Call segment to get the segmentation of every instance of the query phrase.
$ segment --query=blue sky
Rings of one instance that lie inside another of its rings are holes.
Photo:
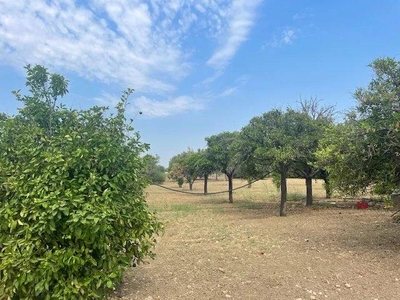
[[[95,0],[86,1],[65,0],[0,0],[0,111],[15,115],[18,105],[10,91],[25,87],[24,65],[37,63],[48,67],[50,71],[62,74],[70,80],[69,95],[62,100],[69,107],[84,109],[98,104],[113,106],[125,88],[130,87],[137,91],[130,97],[129,117],[135,117],[134,126],[141,134],[143,141],[151,145],[151,153],[160,155],[162,165],[167,166],[170,157],[189,148],[205,148],[204,138],[225,131],[240,130],[251,118],[274,108],[295,107],[300,98],[318,97],[325,105],[335,105],[338,111],[344,112],[356,104],[351,95],[357,87],[366,86],[372,77],[372,70],[366,66],[376,58],[389,56],[400,60],[400,0],[311,1],[301,0],[278,1],[274,0]]]

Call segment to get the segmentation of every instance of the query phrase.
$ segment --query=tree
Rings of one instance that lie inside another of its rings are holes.
[[[215,135],[206,138],[207,146],[208,144],[209,157],[216,169],[220,171],[226,175],[228,179],[229,197],[229,203],[233,203],[233,178],[236,171],[242,162],[241,158],[239,154],[239,141],[240,137],[238,132],[224,132],[217,135]]]
[[[311,206],[313,203],[312,179],[318,175],[323,177],[325,183],[325,187],[328,197],[330,192],[329,188],[328,172],[318,167],[317,162],[316,153],[319,142],[322,138],[326,127],[333,123],[335,111],[334,107],[329,105],[327,106],[322,106],[320,100],[316,97],[307,99],[301,99],[299,103],[300,107],[299,111],[309,116],[311,120],[308,125],[313,128],[313,135],[309,137],[309,153],[308,157],[305,156],[294,164],[295,173],[300,177],[305,179],[306,185],[306,206]]]
[[[145,174],[151,183],[161,184],[165,181],[166,175],[166,170],[163,166],[159,165],[159,156],[155,156],[148,154],[146,154],[143,158],[145,166]]]
[[[32,95],[24,96],[15,91],[16,98],[23,103],[23,107],[15,117],[1,117],[0,125],[0,294],[11,299],[101,299],[121,280],[125,269],[140,262],[148,255],[153,256],[151,250],[155,241],[153,236],[161,229],[161,225],[149,211],[145,202],[145,181],[140,178],[144,167],[140,155],[148,146],[140,142],[139,135],[125,122],[124,109],[131,90],[125,92],[116,108],[117,113],[108,117],[107,108],[95,107],[85,111],[69,110],[55,102],[67,92],[67,82],[62,76],[50,73],[42,66],[27,67],[27,85]]]
[[[188,151],[184,152],[172,157],[169,163],[169,171],[170,177],[177,180],[181,177],[185,178],[189,185],[189,189],[192,190],[194,181],[196,180],[199,174],[196,165],[198,158],[198,154],[190,149]]]
[[[356,109],[348,115],[344,123],[330,131],[331,141],[325,140],[321,146],[318,154],[321,161],[326,163],[334,185],[339,191],[349,194],[355,194],[366,191],[369,187],[375,193],[388,195],[400,185],[400,88],[400,62],[390,58],[378,58],[370,66],[374,70],[375,75],[368,87],[357,89],[354,95],[358,102]]]
[[[215,166],[212,161],[210,155],[210,153],[207,148],[206,150],[199,150],[198,153],[198,158],[196,162],[196,166],[195,166],[199,175],[201,175],[204,179],[204,192],[205,196],[208,192],[208,188],[207,186],[208,184],[208,178],[211,173],[215,171]]]
[[[287,186],[286,182],[289,172],[295,163],[307,159],[312,151],[313,136],[315,133],[315,127],[311,125],[311,118],[306,114],[289,109],[285,112],[278,110],[273,110],[266,113],[259,117],[254,117],[247,126],[242,129],[243,140],[250,148],[254,149],[253,157],[258,161],[256,167],[260,169],[263,168],[268,169],[279,174],[280,178],[281,199],[280,206],[280,216],[286,216]]]

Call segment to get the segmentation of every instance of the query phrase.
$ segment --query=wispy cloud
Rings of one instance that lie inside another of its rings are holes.
[[[268,44],[269,46],[274,47],[280,47],[285,45],[289,45],[293,43],[296,38],[297,38],[298,30],[292,29],[284,29],[278,36],[274,35],[274,36],[270,42]]]
[[[229,62],[238,50],[240,46],[246,39],[254,22],[256,9],[261,1],[259,0],[237,0],[233,1],[232,5],[228,11],[227,14],[228,23],[227,28],[223,34],[224,37],[221,40],[221,45],[208,61],[207,64],[218,69],[224,68]]]
[[[133,105],[135,111],[141,111],[145,117],[164,117],[172,115],[180,114],[189,111],[195,111],[204,109],[204,103],[201,102],[191,97],[187,96],[182,96],[166,101],[156,101],[143,96],[135,99],[134,98]]]
[[[136,114],[140,112],[142,113],[144,117],[154,118],[155,117],[165,117],[178,114],[184,113],[190,111],[196,111],[201,110],[205,108],[204,103],[189,96],[182,96],[167,100],[163,101],[159,101],[143,96],[135,98],[132,98],[128,103],[127,111],[131,114]],[[120,96],[106,92],[102,92],[102,94],[98,97],[94,98],[94,101],[98,103],[101,106],[106,106],[111,108],[115,108],[117,103],[120,101]]]
[[[256,8],[261,0],[137,0],[90,0],[86,1],[74,0],[0,0],[0,63],[22,70],[24,64],[42,64],[55,71],[68,71],[90,80],[111,84],[117,84],[123,88],[132,87],[144,94],[151,93],[151,104],[156,108],[157,97],[181,99],[171,103],[190,103],[189,98],[173,96],[180,81],[193,71],[192,53],[193,45],[187,45],[186,41],[191,34],[195,33],[214,44],[217,38],[219,44],[209,60],[200,63],[216,68],[216,76],[209,79],[209,83],[222,74],[219,70],[227,65],[247,37],[254,21]],[[159,103],[166,110],[168,101]]]
[[[232,94],[233,93],[237,90],[237,87],[230,87],[226,89],[219,95],[222,97],[226,97]]]

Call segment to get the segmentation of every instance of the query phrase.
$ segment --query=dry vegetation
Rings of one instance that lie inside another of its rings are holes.
[[[328,208],[323,202],[324,191],[320,182],[314,182],[314,194],[320,203],[311,208],[303,208],[305,189],[304,180],[288,180],[289,198],[288,217],[278,217],[278,191],[268,179],[234,192],[234,204],[226,203],[226,195],[194,196],[171,192],[152,185],[148,190],[148,202],[165,224],[165,234],[158,239],[156,260],[127,271],[123,285],[113,298],[134,299],[342,299],[398,299],[400,292],[400,257],[399,224],[391,222],[389,211],[372,209],[366,210]],[[226,190],[227,181],[210,181],[209,192]],[[195,181],[193,192],[202,192],[202,181]],[[167,186],[179,189],[175,183],[168,181]],[[235,187],[247,183],[236,179]],[[188,190],[185,185],[182,190]]]

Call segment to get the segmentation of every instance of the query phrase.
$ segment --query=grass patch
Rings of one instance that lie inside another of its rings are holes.
[[[250,209],[262,209],[264,207],[264,203],[259,202],[243,201],[239,201],[235,203],[237,208]]]
[[[292,202],[299,202],[304,200],[305,198],[306,197],[302,194],[298,193],[288,193],[287,197],[287,201]]]
[[[224,212],[224,211],[223,207],[218,206],[214,206],[212,209],[213,213],[218,214],[223,214]]]
[[[182,213],[187,214],[196,212],[199,209],[195,206],[190,204],[171,204],[170,207],[169,211],[175,212],[178,213]]]

